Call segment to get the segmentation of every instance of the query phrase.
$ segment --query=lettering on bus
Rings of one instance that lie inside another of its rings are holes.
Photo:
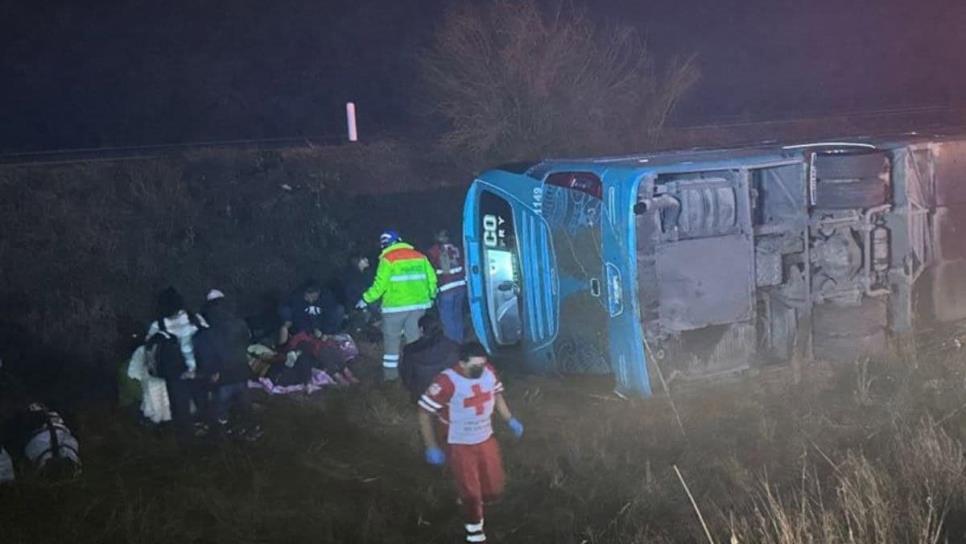
[[[504,218],[498,216],[493,214],[486,214],[483,218],[483,239],[484,243],[487,248],[506,248],[506,230],[504,226],[506,222]]]

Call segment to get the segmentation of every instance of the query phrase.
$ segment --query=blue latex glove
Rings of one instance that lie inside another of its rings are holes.
[[[360,299],[355,305],[355,309],[359,310],[363,310],[367,308],[367,303],[363,300]]]
[[[425,454],[425,458],[426,462],[432,465],[439,466],[445,464],[445,455],[441,448],[433,447],[426,449]]]
[[[524,432],[524,426],[517,418],[512,418],[506,423],[516,438],[521,438]]]

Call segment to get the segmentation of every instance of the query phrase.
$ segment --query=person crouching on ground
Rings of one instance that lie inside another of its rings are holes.
[[[283,323],[279,332],[278,345],[285,351],[292,350],[304,342],[308,342],[313,348],[313,357],[317,357],[323,335],[335,334],[339,332],[345,314],[344,309],[337,301],[332,293],[321,288],[320,284],[313,280],[309,280],[280,308],[279,315]]]
[[[399,369],[400,378],[405,388],[409,391],[412,402],[417,403],[421,396],[427,389],[438,374],[453,364],[459,357],[460,344],[453,341],[444,334],[439,320],[434,313],[430,312],[423,316],[419,321],[420,332],[421,336],[419,340],[404,347]]]
[[[226,435],[239,435],[250,440],[256,440],[261,433],[254,421],[248,383],[251,373],[248,363],[248,349],[251,339],[251,333],[245,321],[234,314],[230,307],[230,302],[220,290],[212,289],[207,295],[202,314],[210,326],[207,341],[199,345],[199,358],[208,362],[209,378],[213,388],[213,419],[220,433]]]
[[[287,304],[280,309],[280,315],[283,321],[279,334],[279,342],[280,350],[289,353],[298,352],[294,364],[300,368],[308,361],[307,376],[311,377],[311,367],[323,369],[340,385],[349,385],[358,382],[340,351],[339,337],[345,317],[345,310],[331,290],[322,288],[316,281],[308,281],[300,292],[296,293]]]
[[[488,364],[486,351],[479,343],[473,342],[461,346],[458,363],[438,375],[420,399],[418,415],[421,435],[424,443],[426,461],[433,465],[444,465],[448,454],[449,462],[464,511],[466,542],[485,542],[484,523],[484,502],[498,498],[503,492],[505,479],[499,447],[493,433],[491,420],[494,409],[502,417],[517,438],[521,438],[525,427],[512,415],[503,395],[503,386],[492,366]],[[442,424],[446,439],[447,452],[441,449],[437,441],[433,420],[433,415]]]
[[[386,382],[398,379],[398,367],[403,336],[407,344],[417,341],[420,337],[418,321],[432,305],[437,293],[437,280],[435,272],[427,257],[402,240],[398,232],[389,229],[380,235],[381,252],[374,281],[355,306],[360,310],[381,300],[383,344],[383,377]]]
[[[341,278],[342,297],[341,301],[348,307],[360,300],[363,294],[373,282],[375,275],[369,260],[366,256],[357,254],[349,258],[348,265],[343,272]]]
[[[368,258],[358,254],[351,257],[348,265],[340,278],[341,288],[341,301],[347,309],[353,309],[348,313],[347,322],[348,332],[357,340],[363,339],[369,342],[375,342],[381,338],[381,333],[376,327],[379,320],[378,310],[377,306],[369,306],[363,309],[356,309],[352,307],[361,299],[363,294],[373,282],[375,275],[375,271],[371,266]]]

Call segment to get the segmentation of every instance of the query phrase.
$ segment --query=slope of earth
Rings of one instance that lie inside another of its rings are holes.
[[[502,361],[510,406],[527,426],[523,439],[515,442],[501,424],[497,426],[509,477],[506,497],[487,511],[487,532],[492,542],[534,543],[730,542],[927,542],[937,533],[952,542],[964,539],[964,465],[961,441],[966,433],[966,355],[945,343],[934,357],[916,362],[874,361],[839,367],[810,366],[796,385],[787,376],[755,377],[733,384],[693,388],[670,399],[662,393],[649,400],[622,401],[612,396],[608,379],[534,377],[515,374],[512,361]],[[375,383],[375,351],[371,346],[361,364],[368,381],[361,388],[282,398],[257,397],[265,436],[255,445],[213,440],[179,448],[168,431],[139,428],[126,413],[81,413],[79,432],[85,465],[82,477],[63,484],[44,483],[28,477],[0,490],[0,533],[5,544],[56,542],[232,543],[305,542],[459,542],[461,523],[452,487],[444,472],[423,465],[414,408],[398,385]],[[695,512],[702,512],[708,536]]]

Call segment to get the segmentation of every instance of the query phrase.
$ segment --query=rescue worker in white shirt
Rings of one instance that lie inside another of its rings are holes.
[[[505,479],[499,447],[493,434],[491,418],[494,410],[500,415],[516,438],[521,438],[524,431],[522,423],[513,417],[503,397],[503,386],[492,366],[488,364],[486,350],[478,343],[472,342],[461,346],[459,360],[457,364],[439,374],[420,398],[418,415],[421,435],[424,442],[426,462],[435,465],[443,465],[448,457],[465,515],[466,541],[476,543],[487,541],[484,531],[484,501],[491,501],[502,495]],[[446,439],[446,452],[438,445],[433,420],[433,415],[442,426]]]
[[[439,293],[437,297],[437,306],[444,333],[448,338],[455,342],[460,343],[464,342],[464,315],[466,303],[466,286],[463,255],[459,247],[451,243],[448,231],[444,229],[437,232],[435,237],[436,243],[427,252],[427,256],[435,269]]]

